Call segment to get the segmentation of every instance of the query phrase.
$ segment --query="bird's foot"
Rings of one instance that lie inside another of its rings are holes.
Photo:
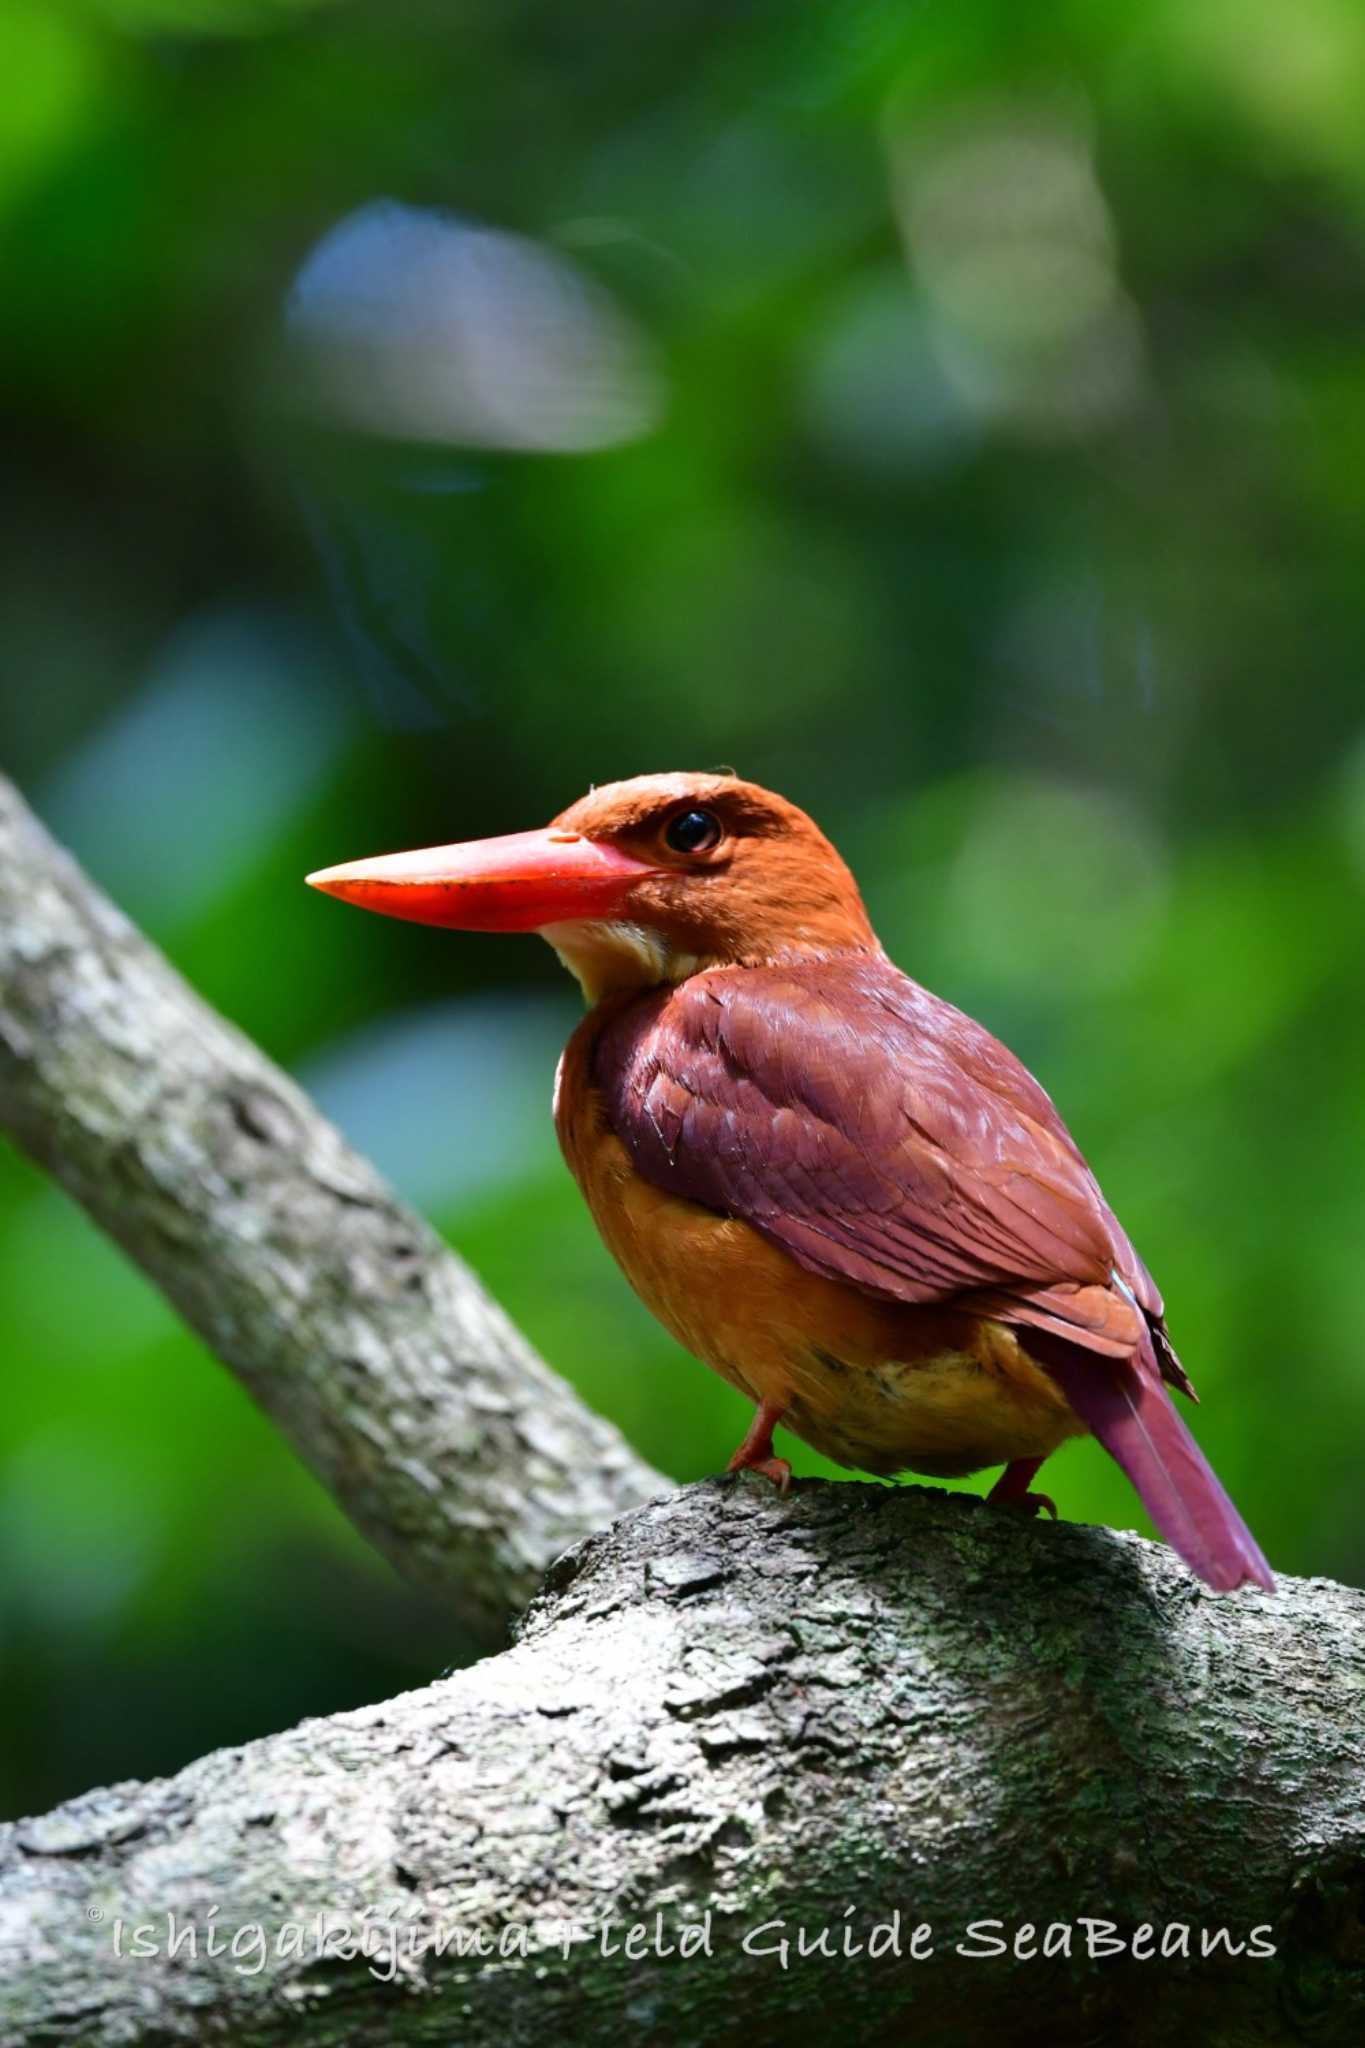
[[[776,1403],[766,1400],[760,1403],[748,1432],[728,1463],[727,1472],[755,1471],[768,1478],[784,1497],[789,1490],[792,1474],[789,1461],[773,1454],[772,1433],[785,1410]]]
[[[1029,1491],[1007,1499],[1001,1503],[1016,1512],[1032,1518],[1043,1512],[1055,1520],[1059,1519],[1058,1510],[1052,1498],[1044,1493]]]
[[[1007,1465],[1000,1478],[987,1496],[988,1502],[1008,1507],[1030,1518],[1044,1511],[1055,1520],[1059,1518],[1055,1503],[1049,1495],[1029,1490],[1029,1483],[1044,1461],[1040,1459],[1016,1460]]]
[[[777,1456],[757,1459],[744,1458],[738,1450],[728,1463],[727,1472],[732,1473],[751,1471],[762,1474],[774,1484],[781,1495],[785,1496],[789,1490],[792,1478],[792,1469],[788,1460]]]

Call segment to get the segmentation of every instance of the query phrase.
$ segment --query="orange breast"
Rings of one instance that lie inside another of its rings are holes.
[[[784,1426],[840,1464],[882,1474],[911,1470],[947,1477],[1015,1459],[1042,1457],[1083,1428],[1050,1376],[1030,1359],[1013,1331],[991,1319],[952,1310],[889,1304],[805,1269],[740,1219],[718,1215],[654,1187],[635,1172],[626,1149],[606,1124],[600,1099],[588,1082],[592,1019],[587,1019],[567,1048],[556,1086],[556,1125],[565,1155],[607,1245],[641,1298],[676,1339],[754,1401],[777,1400],[786,1410]]]

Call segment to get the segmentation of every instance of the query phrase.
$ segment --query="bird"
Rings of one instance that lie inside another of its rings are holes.
[[[1198,1577],[1217,1591],[1275,1584],[1262,1552],[1176,1409],[1170,1390],[1198,1399],[1167,1332],[1163,1299],[1044,1087],[985,1027],[910,978],[882,950],[852,872],[814,820],[789,800],[728,772],[646,774],[595,787],[540,829],[343,863],[307,876],[324,894],[402,919],[471,932],[539,933],[578,981],[588,1008],[560,1058],[552,1104],[559,1144],[603,1239],[639,1296],[674,1338],[753,1403],[753,1421],[728,1466],[789,1487],[791,1466],[772,1443],[779,1425],[841,1466],[880,1476],[956,1477],[1004,1466],[987,1499],[1029,1515],[1056,1507],[1032,1485],[1041,1465],[1066,1439],[1093,1434],[1126,1473],[1157,1529]]]

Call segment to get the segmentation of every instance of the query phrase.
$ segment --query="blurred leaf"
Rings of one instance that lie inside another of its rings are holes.
[[[142,34],[172,33],[185,35],[212,34],[252,35],[292,25],[299,15],[342,4],[342,0],[86,0],[86,4],[118,28]]]

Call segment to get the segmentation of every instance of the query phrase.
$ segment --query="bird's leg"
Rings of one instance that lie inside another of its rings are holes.
[[[748,1432],[728,1463],[727,1470],[732,1473],[749,1470],[761,1473],[772,1481],[784,1496],[788,1491],[792,1478],[790,1462],[773,1454],[772,1433],[784,1413],[782,1404],[765,1398],[759,1404]]]
[[[1014,1460],[1008,1464],[987,1497],[988,1501],[1008,1506],[1032,1517],[1045,1510],[1054,1519],[1058,1518],[1056,1506],[1051,1497],[1043,1493],[1030,1491],[1030,1482],[1043,1464],[1044,1458]]]

